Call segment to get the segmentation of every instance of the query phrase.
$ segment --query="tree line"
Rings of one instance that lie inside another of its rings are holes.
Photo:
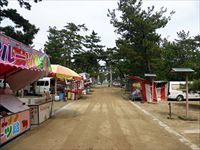
[[[170,12],[168,16],[166,15],[167,9],[163,7],[156,11],[153,5],[144,10],[142,0],[119,0],[117,9],[108,10],[107,16],[110,18],[110,21],[119,37],[116,41],[116,46],[114,47],[107,48],[101,44],[101,38],[94,30],[87,36],[88,28],[83,24],[67,23],[62,29],[58,29],[55,27],[49,27],[49,31],[48,40],[45,44],[44,49],[46,53],[50,56],[51,63],[61,64],[77,71],[78,72],[87,72],[95,76],[101,73],[100,72],[101,67],[99,63],[101,60],[106,62],[106,68],[112,66],[114,79],[118,77],[123,78],[127,75],[131,74],[143,77],[145,73],[155,73],[157,76],[157,80],[181,80],[185,78],[182,76],[174,76],[169,73],[171,68],[176,67],[188,67],[194,69],[195,72],[192,76],[193,79],[199,79],[200,75],[200,35],[198,32],[196,36],[191,37],[188,31],[180,30],[182,31],[177,31],[177,37],[174,41],[170,41],[166,38],[162,39],[160,34],[158,34],[157,30],[165,27],[173,17],[174,11]],[[0,22],[7,17],[11,18],[16,23],[16,27],[0,27],[0,30],[6,32],[4,33],[26,44],[31,45],[35,34],[40,30],[34,26],[21,16],[13,9],[5,9],[8,3],[8,0],[0,0]],[[23,6],[28,9],[31,8],[29,3],[23,0],[18,0],[21,6]],[[17,27],[23,27],[23,31],[20,30],[16,31]]]
[[[116,42],[116,47],[114,53],[112,50],[111,60],[115,63],[113,63],[123,75],[130,74],[137,75],[143,77],[145,73],[154,73],[157,75],[157,79],[164,80],[171,80],[176,78],[180,79],[184,77],[173,76],[169,73],[171,68],[176,67],[188,67],[194,69],[195,73],[193,74],[193,78],[198,79],[200,76],[200,35],[198,32],[196,36],[191,37],[188,32],[184,31],[184,30],[177,32],[178,38],[173,41],[168,41],[166,38],[162,39],[160,34],[156,32],[159,29],[164,28],[167,24],[173,17],[174,11],[170,12],[170,16],[166,16],[167,9],[163,7],[158,11],[155,11],[154,6],[148,7],[146,11],[142,9],[142,0],[121,0],[118,4],[118,8],[113,10],[109,10],[108,16],[110,17],[110,21],[112,25],[116,28],[115,32],[116,32],[121,36]],[[116,11],[121,11],[121,16],[117,15]]]
[[[105,53],[104,52],[104,46],[100,44],[101,40],[101,39],[98,35],[94,30],[88,35],[85,33],[89,30],[88,29],[84,24],[77,25],[73,23],[66,23],[68,24],[62,28],[64,29],[60,29],[60,30],[55,27],[49,27],[49,31],[48,40],[45,44],[45,51],[50,57],[51,63],[56,64],[60,64],[67,67],[72,68],[78,72],[85,72],[89,73],[93,76],[97,77],[98,73],[99,75],[99,70],[100,66],[99,61],[103,59],[101,54]]]

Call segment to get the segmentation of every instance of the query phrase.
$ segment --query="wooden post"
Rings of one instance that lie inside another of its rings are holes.
[[[169,118],[170,120],[172,115],[171,110],[171,103],[170,102],[168,103],[169,107]]]
[[[154,80],[152,78],[152,93],[151,94],[152,98],[152,102],[151,103],[155,102],[154,101]]]
[[[21,96],[23,99],[24,95],[24,89],[21,89]]]
[[[188,74],[186,74],[186,118],[188,118],[189,112],[189,108],[188,95]]]

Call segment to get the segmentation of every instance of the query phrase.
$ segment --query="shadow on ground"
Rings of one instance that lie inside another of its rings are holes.
[[[70,110],[72,109],[68,110],[67,110],[63,112],[61,112],[53,116],[52,119],[65,119],[79,117],[77,116],[82,115],[78,112],[80,111],[74,110]]]

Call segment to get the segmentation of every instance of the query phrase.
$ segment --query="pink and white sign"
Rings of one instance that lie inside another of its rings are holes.
[[[2,118],[1,117],[0,124],[0,145],[8,141],[27,130],[30,129],[30,111],[28,110],[21,112]]]

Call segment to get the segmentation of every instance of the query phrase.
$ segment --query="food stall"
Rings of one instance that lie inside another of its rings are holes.
[[[78,98],[81,98],[83,94],[84,88],[84,80],[82,79],[78,81],[77,80],[78,88],[78,93],[77,91],[78,95]]]
[[[1,126],[0,127],[1,131],[0,136],[0,145],[4,144],[5,143],[11,139],[24,132],[30,129],[30,114],[29,107],[25,105],[23,105],[23,103],[15,97],[11,95],[1,94],[0,97],[0,122]]]
[[[68,90],[68,95],[67,93],[68,97],[68,100],[76,100],[76,87],[74,83],[75,82],[71,80],[67,82]]]
[[[4,81],[4,86],[0,88],[0,146],[4,144],[19,135],[30,129],[30,108],[16,97],[13,92],[21,89],[28,85],[37,80],[42,76],[46,75],[50,69],[49,64],[49,59],[47,55],[41,52],[35,50],[11,38],[0,33],[0,79]],[[5,86],[8,84],[10,86]]]
[[[57,81],[60,80],[66,80],[70,81],[66,83],[66,91],[67,89],[68,88],[69,88],[68,92],[67,96],[68,94],[68,99],[76,99],[76,92],[77,86],[74,82],[74,81],[78,81],[82,79],[81,76],[74,71],[66,67],[59,65],[51,65],[52,70],[49,75],[55,78],[55,95],[58,95],[57,90],[58,92]],[[66,92],[65,90],[64,94]]]
[[[68,93],[68,99],[75,100],[79,99],[80,97],[81,99],[83,88],[84,90],[84,86],[82,80],[71,80],[73,81],[69,81],[67,85],[68,85],[69,88]]]
[[[84,82],[84,89],[82,91],[83,94],[88,94],[90,90],[90,75],[88,73],[84,72],[79,74],[81,75]]]

